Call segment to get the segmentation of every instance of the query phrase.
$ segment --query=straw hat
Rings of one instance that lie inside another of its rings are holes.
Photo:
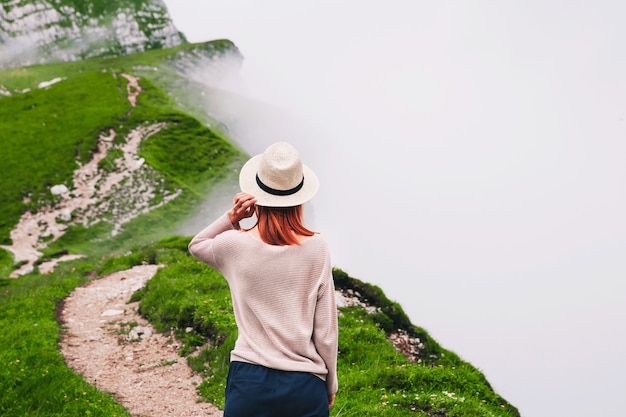
[[[258,206],[277,207],[287,207],[300,205],[309,200],[315,195],[319,187],[319,179],[312,170],[302,163],[298,151],[292,146],[285,142],[277,142],[268,147],[263,154],[257,155],[248,160],[241,169],[239,180],[241,190],[256,197]]]

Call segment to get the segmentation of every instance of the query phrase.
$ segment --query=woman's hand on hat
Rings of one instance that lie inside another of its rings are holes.
[[[228,211],[228,215],[231,222],[234,225],[243,219],[251,217],[255,213],[255,208],[256,198],[248,193],[240,192],[234,197],[233,202],[233,208]]]

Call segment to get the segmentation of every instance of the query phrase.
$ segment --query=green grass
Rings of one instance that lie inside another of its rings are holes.
[[[53,185],[65,183],[70,188],[73,171],[78,167],[77,160],[83,163],[90,159],[91,153],[95,148],[99,132],[120,122],[131,107],[125,96],[126,80],[106,73],[92,72],[58,83],[45,90],[38,90],[0,100],[0,129],[3,133],[3,162],[0,177],[0,223],[0,241],[8,243],[8,234],[27,206],[35,208],[53,199],[48,189]],[[30,198],[31,204],[24,204],[23,198]]]
[[[162,173],[177,186],[202,194],[206,189],[206,183],[214,184],[228,174],[230,165],[236,161],[237,153],[234,148],[220,136],[208,129],[198,121],[182,113],[162,115],[161,119],[167,121],[169,128],[158,133],[142,143],[140,155],[144,157],[148,163]]]
[[[0,249],[0,277],[8,277],[11,272],[12,272],[14,263],[13,255],[9,252],[3,249]]]
[[[213,131],[223,137],[227,136],[222,124],[209,116],[202,108],[204,98],[202,94],[212,94],[209,88],[193,81],[181,74],[181,68],[189,64],[207,61],[209,57],[227,53],[234,56],[241,56],[236,47],[230,40],[215,40],[208,42],[193,44],[184,44],[170,49],[156,49],[137,54],[115,57],[86,59],[81,61],[31,66],[0,71],[0,84],[15,94],[26,89],[35,90],[39,83],[57,78],[71,78],[86,72],[99,71],[127,72],[147,80],[164,93],[171,101],[168,106],[175,105],[175,108],[199,120],[204,124],[210,124]],[[0,95],[0,103],[5,98]]]
[[[73,172],[77,167],[76,159],[84,162],[90,158],[100,132],[115,128],[118,142],[132,129],[146,123],[165,122],[168,126],[142,143],[139,154],[165,177],[168,190],[183,190],[183,195],[175,201],[128,224],[118,238],[111,240],[109,234],[112,228],[102,224],[90,231],[78,226],[70,229],[68,233],[44,252],[48,255],[64,252],[101,253],[114,249],[124,249],[129,238],[134,243],[156,239],[172,233],[178,222],[191,212],[199,200],[219,181],[229,178],[234,181],[232,172],[243,163],[243,154],[232,145],[218,128],[210,129],[202,122],[180,111],[179,106],[170,96],[172,92],[166,91],[152,83],[153,78],[163,87],[174,88],[181,78],[166,63],[175,61],[180,54],[218,53],[231,47],[228,41],[216,41],[210,43],[185,46],[112,59],[95,59],[78,62],[29,67],[0,72],[0,84],[12,89],[32,88],[41,81],[64,75],[67,79],[46,89],[0,98],[0,129],[9,133],[5,140],[6,160],[2,167],[0,180],[0,244],[10,244],[9,233],[25,209],[34,210],[55,200],[48,190],[51,185],[64,183],[71,189]],[[139,80],[143,91],[139,96],[137,107],[131,108],[126,96],[126,79],[120,76],[114,77],[111,72],[130,71],[138,64],[160,65],[161,71],[148,73]],[[99,163],[101,168],[111,170],[115,168],[115,153]],[[93,241],[107,243],[94,248]],[[25,197],[30,199],[29,203],[24,202]]]
[[[54,63],[9,69],[0,71],[0,85],[4,85],[10,92],[17,92],[26,89],[36,89],[39,83],[61,77],[71,78],[82,73],[96,71],[104,71],[129,72],[151,80],[161,89],[175,95],[170,87],[190,83],[185,77],[178,74],[177,64],[184,58],[208,58],[217,54],[227,53],[239,54],[234,44],[228,40],[215,40],[196,44],[186,44],[166,49],[158,49],[130,55],[102,58],[92,58],[79,61]],[[177,93],[186,93],[190,90],[185,86],[183,90]],[[178,96],[182,100],[184,95]],[[0,95],[0,100],[5,99]]]

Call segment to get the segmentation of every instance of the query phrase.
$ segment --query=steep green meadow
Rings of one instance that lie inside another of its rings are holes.
[[[13,94],[8,97],[0,96],[0,128],[4,149],[0,180],[0,243],[10,243],[10,232],[24,210],[35,210],[55,201],[48,187],[55,184],[71,184],[73,170],[92,156],[99,133],[112,128],[118,133],[116,141],[123,140],[124,134],[147,123],[164,122],[168,127],[143,142],[139,154],[165,178],[167,189],[182,189],[182,194],[171,202],[124,225],[122,232],[112,238],[110,225],[104,222],[90,228],[75,226],[43,252],[47,259],[66,252],[86,254],[88,258],[61,264],[48,276],[34,272],[16,280],[0,278],[0,367],[0,416],[126,416],[130,415],[112,397],[93,388],[67,367],[57,345],[62,330],[56,318],[57,306],[75,288],[91,279],[143,263],[167,265],[132,298],[141,301],[140,312],[162,331],[174,329],[183,346],[180,352],[205,380],[197,390],[208,401],[222,405],[229,352],[237,335],[227,283],[217,272],[194,259],[187,252],[189,237],[171,236],[178,223],[187,217],[218,181],[231,178],[246,156],[231,143],[219,124],[198,108],[203,88],[178,73],[178,68],[205,63],[208,58],[225,51],[238,52],[229,41],[217,41],[121,57],[37,66],[0,71],[0,84]],[[425,330],[413,325],[397,303],[390,301],[379,288],[363,283],[338,269],[333,272],[338,290],[352,291],[359,300],[376,308],[373,314],[358,306],[341,308],[339,369],[340,389],[332,416],[520,416],[516,409],[494,391],[480,371],[436,343]],[[400,328],[423,344],[412,363],[387,340],[390,334]],[[142,89],[136,108],[129,105],[123,72],[139,76]],[[11,254],[0,249],[0,276],[7,276],[14,267]],[[37,89],[38,83],[60,77],[65,79],[47,88]],[[104,160],[100,166],[113,168],[112,160]]]
[[[111,59],[94,59],[71,63],[62,63],[0,71],[0,83],[10,91],[30,91],[0,98],[0,124],[5,150],[0,179],[0,243],[8,245],[10,232],[25,209],[36,209],[54,201],[48,189],[54,184],[66,184],[70,189],[73,171],[92,156],[100,133],[113,128],[118,132],[117,141],[134,128],[148,122],[167,122],[169,127],[142,144],[141,154],[147,162],[167,177],[171,188],[182,188],[185,192],[179,200],[163,210],[165,214],[145,224],[152,233],[146,236],[147,241],[172,230],[172,222],[163,219],[181,219],[196,199],[202,197],[214,183],[229,174],[229,167],[239,165],[242,154],[232,146],[220,129],[206,127],[208,116],[202,122],[180,110],[180,104],[171,96],[190,99],[188,82],[167,64],[179,61],[180,57],[211,56],[227,50],[238,53],[228,41],[216,41],[207,44],[186,45],[170,50],[161,50]],[[140,75],[142,91],[136,108],[131,108],[126,93],[127,79],[116,75],[124,72]],[[45,89],[37,89],[38,83],[57,78],[67,78]],[[77,239],[63,239],[54,246],[58,249],[67,241]],[[86,233],[78,228],[68,235]],[[117,241],[124,242],[127,234]],[[126,230],[133,230],[132,223]],[[89,245],[81,250],[89,251]]]
[[[0,236],[3,243],[8,243],[8,233],[16,223],[26,206],[36,208],[52,197],[46,192],[50,186],[69,182],[77,165],[75,159],[85,164],[91,156],[91,152],[95,147],[99,132],[122,123],[131,107],[126,97],[126,80],[120,77],[114,78],[110,73],[88,72],[58,83],[47,89],[40,89],[2,99],[0,109],[0,129],[3,133],[4,156],[0,178],[0,211],[4,214],[0,220]],[[23,203],[24,198],[31,198],[32,204]]]

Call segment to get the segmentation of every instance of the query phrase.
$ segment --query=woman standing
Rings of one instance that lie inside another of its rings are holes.
[[[224,417],[328,417],[338,387],[336,369],[338,326],[330,259],[327,243],[320,234],[312,232],[303,225],[301,205],[313,197],[319,186],[317,176],[301,162],[298,152],[289,144],[281,142],[272,145],[263,153],[252,158],[242,167],[239,180],[242,192],[236,195],[230,210],[195,236],[189,245],[189,250],[195,257],[220,271],[229,283],[239,336],[232,352],[226,390]],[[257,223],[250,229],[241,229],[238,222],[253,215],[257,217]]]

